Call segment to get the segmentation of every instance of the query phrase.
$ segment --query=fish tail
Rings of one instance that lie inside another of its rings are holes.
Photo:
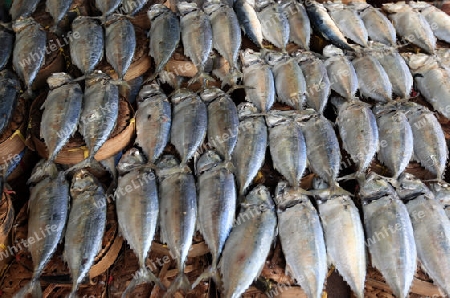
[[[211,81],[212,82],[216,80],[202,70],[199,70],[194,77],[191,78],[188,82],[188,86],[189,86],[196,82],[201,80],[202,81],[202,85],[205,86],[207,83],[207,81]]]
[[[110,81],[111,84],[125,87],[127,89],[131,89],[131,86],[127,83],[129,82],[127,82],[121,78],[122,79],[114,80]]]
[[[165,290],[164,286],[160,281],[149,269],[144,267],[139,270],[135,273],[134,277],[123,293],[121,297],[126,298],[128,294],[132,292],[136,286],[147,283],[153,282],[158,285],[161,289]]]
[[[187,291],[191,290],[191,285],[189,280],[183,269],[180,269],[180,271],[178,275],[171,285],[168,289],[164,296],[165,297],[172,297],[172,296],[176,291],[180,290]]]
[[[91,165],[94,159],[93,157],[88,157],[88,158],[76,164],[65,171],[66,174],[71,173],[84,168],[88,168],[92,166]]]
[[[77,293],[77,289],[75,289],[66,297],[69,298],[78,298]]]
[[[213,265],[203,272],[192,285],[192,289],[194,289],[202,280],[206,280],[207,279],[212,278],[215,284],[219,286],[221,285],[221,278],[216,264],[213,264]]]
[[[33,298],[42,298],[42,291],[40,283],[37,278],[34,278],[27,284],[17,293],[12,297],[17,298],[27,297],[28,294],[31,294]]]

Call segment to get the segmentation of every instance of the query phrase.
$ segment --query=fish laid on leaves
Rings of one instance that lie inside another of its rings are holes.
[[[230,161],[236,145],[238,136],[239,119],[236,106],[230,96],[220,89],[216,88],[210,88],[204,90],[200,95],[203,101],[207,103],[208,116],[207,137],[207,142],[210,146],[214,147],[218,154],[226,161]]]
[[[198,159],[196,168],[198,183],[198,226],[212,255],[212,261],[211,266],[208,271],[202,274],[193,285],[194,288],[202,279],[212,277],[216,284],[220,285],[220,274],[217,268],[219,258],[222,253],[224,246],[233,226],[236,211],[237,197],[237,193],[234,176],[231,170],[232,164],[223,161],[215,151],[211,150],[206,152]]]
[[[368,33],[363,22],[354,6],[350,5],[345,5],[341,3],[328,3],[326,7],[331,17],[340,31],[342,32],[344,36],[358,44],[364,47],[368,47]]]
[[[139,263],[139,270],[135,273],[134,277],[121,296],[125,298],[137,285],[153,281],[165,289],[154,275],[146,266],[146,259],[154,237],[157,226],[159,210],[159,202],[158,189],[154,172],[150,166],[145,163],[145,158],[135,147],[126,152],[122,157],[118,165],[119,174],[118,183],[115,193],[115,201],[119,227],[121,234],[126,240],[135,254],[137,255]],[[139,187],[132,187],[131,192],[123,191],[130,185]]]
[[[419,9],[421,14],[429,24],[435,36],[439,39],[444,41],[448,43],[450,42],[450,17],[447,13],[432,5],[426,2],[422,1],[418,1],[416,2],[410,2],[409,5],[414,8]]]
[[[268,143],[268,137],[267,128],[264,117],[257,113],[256,107],[250,103],[242,103],[238,105],[239,121],[238,140],[232,156],[232,161],[234,165],[237,184],[239,191],[239,195],[244,195],[247,189],[250,185],[264,163],[266,150]]]
[[[263,38],[284,52],[286,52],[286,46],[289,40],[290,34],[290,29],[288,17],[285,15],[281,5],[278,2],[266,0],[256,0],[256,12],[261,24]]]
[[[261,112],[266,112],[270,110],[275,101],[275,82],[274,75],[269,65],[265,63],[260,54],[250,49],[247,49],[241,52],[241,61],[243,65],[243,79],[244,85],[251,88],[246,89],[246,100],[252,103]]]
[[[117,74],[119,79],[123,80],[131,64],[136,48],[136,39],[134,26],[126,17],[119,15],[113,15],[107,20],[105,45],[106,49],[106,58],[108,62],[114,69]]]
[[[172,118],[171,105],[163,91],[157,83],[154,82],[148,85],[144,85],[139,93],[138,100],[138,108],[135,115],[136,121],[136,144],[139,145],[150,163],[155,163],[163,151],[169,141]]]
[[[20,89],[20,82],[15,73],[9,69],[5,69],[0,72],[0,135],[3,133],[10,123],[15,109],[17,105],[18,99],[18,92]]]
[[[328,13],[325,7],[321,4],[313,0],[311,0],[305,7],[307,12],[313,28],[322,35],[325,39],[330,41],[333,44],[343,49],[352,51],[353,49],[349,45],[344,35],[339,29]]]
[[[313,109],[319,113],[322,114],[328,102],[331,91],[331,83],[327,72],[327,68],[324,62],[317,57],[311,52],[298,52],[296,54],[299,65],[302,70],[303,74],[308,74],[304,76],[306,84],[306,106]]]
[[[348,284],[358,298],[363,298],[367,264],[366,257],[364,231],[359,212],[357,208],[349,195],[334,194],[333,192],[325,192],[315,197],[318,204],[319,214],[322,224],[327,252],[328,264],[335,266],[339,273]],[[315,190],[327,189],[328,185],[323,180],[315,178],[313,184]]]
[[[181,37],[183,45],[184,53],[187,57],[189,57],[197,69],[197,74],[188,83],[192,83],[200,79],[204,79],[213,80],[210,76],[205,73],[205,65],[212,50],[213,40],[213,33],[211,23],[209,18],[205,12],[197,7],[196,3],[181,2],[178,6],[181,16],[180,22],[181,30]]]
[[[0,27],[0,40],[2,40],[2,47],[0,47],[0,70],[2,70],[7,64],[8,63],[13,51],[14,46],[15,34],[7,29],[1,28],[1,24]]]
[[[322,297],[322,293],[327,273],[327,257],[323,231],[319,216],[316,211],[309,198],[302,189],[291,188],[284,182],[279,182],[275,192],[275,200],[277,205],[278,225],[279,236],[283,252],[286,258],[287,270],[305,292],[308,298],[318,298]]]
[[[223,283],[223,298],[236,298],[241,297],[242,293],[251,285],[254,279],[258,277],[265,264],[265,260],[270,252],[271,247],[276,235],[277,217],[275,211],[275,207],[268,189],[262,185],[257,185],[245,198],[241,204],[240,211],[232,230],[226,242],[219,265],[220,272]]]
[[[20,17],[25,18],[30,16],[36,9],[38,4],[39,4],[40,0],[15,0],[11,2],[11,7],[9,11],[11,15],[13,21],[18,20]]]
[[[46,45],[47,40],[46,33],[43,29],[40,24],[36,22],[33,18],[29,17],[30,18],[20,19],[13,24],[13,28],[16,33],[16,36],[13,53],[13,65],[14,69],[24,83],[30,96],[32,93],[32,85],[39,71],[44,64],[45,59]]]
[[[53,24],[52,31],[56,31],[57,27],[60,22],[64,17],[72,4],[73,0],[46,0],[46,11],[52,16],[53,20]]]
[[[103,28],[98,22],[98,20],[84,16],[79,16],[72,23],[72,32],[78,32],[80,36],[89,38],[70,39],[70,55],[73,63],[81,70],[83,74],[90,74],[102,59],[104,50],[104,41]]]
[[[95,258],[102,247],[102,241],[106,224],[106,194],[104,190],[97,179],[85,169],[76,171],[73,177],[70,189],[70,193],[72,200],[71,208],[66,228],[65,237],[64,255],[68,265],[73,280],[71,292],[68,298],[75,298],[77,290],[79,285],[88,274],[90,269],[94,263]]]
[[[303,4],[293,0],[292,0],[281,3],[282,7],[283,14],[286,15],[289,23],[289,41],[293,42],[301,47],[306,50],[309,50],[311,31],[311,24],[307,13],[305,8]]]
[[[42,238],[38,237],[33,242],[29,241],[28,246],[28,250],[31,254],[33,262],[33,274],[30,283],[26,284],[14,297],[25,297],[30,294],[34,297],[42,297],[42,291],[39,279],[45,267],[56,250],[58,244],[62,240],[68,214],[70,197],[69,194],[69,184],[65,177],[64,172],[58,172],[56,165],[53,162],[50,167],[40,167],[46,162],[42,159],[36,166],[28,183],[36,184],[30,189],[30,199],[28,203],[29,216],[28,219],[28,235],[32,238],[42,234]]]
[[[166,155],[159,160],[157,173],[159,180],[160,212],[160,221],[161,239],[163,243],[167,244],[172,258],[176,260],[178,272],[177,276],[164,296],[169,298],[176,291],[180,289],[186,291],[191,289],[190,283],[184,272],[187,255],[192,243],[192,238],[195,232],[195,227],[197,215],[197,197],[195,181],[190,169],[186,166],[182,166],[174,156]]]
[[[303,109],[305,101],[306,87],[306,81],[302,70],[298,64],[297,59],[284,53],[272,52],[265,53],[265,58],[268,64],[272,66],[272,72],[274,76],[275,87],[278,101],[299,110]]]
[[[338,116],[336,122],[338,126],[339,132],[342,142],[343,148],[350,154],[351,160],[355,163],[357,174],[362,173],[369,167],[379,147],[379,136],[377,122],[369,104],[357,100],[349,101],[345,101],[341,98],[332,98],[331,100],[338,110]]]
[[[371,172],[368,177],[360,181],[360,190],[359,195],[363,203],[364,223],[366,234],[366,243],[371,256],[372,265],[379,270],[396,297],[403,298],[407,297],[416,271],[417,261],[417,254],[412,225],[407,208],[398,197],[395,191],[389,183],[381,177]]]
[[[377,156],[379,161],[388,168],[393,178],[396,178],[403,172],[410,161],[413,153],[413,133],[409,122],[403,111],[398,109],[395,105],[386,105],[388,106],[377,105],[373,110],[377,120],[377,124],[379,131],[379,137],[380,147]]]
[[[444,210],[448,218],[450,219],[450,184],[447,183],[442,181],[441,182],[431,183],[429,186],[430,191],[433,193],[435,199],[440,203]]]
[[[71,82],[72,78],[67,73],[55,73],[47,79],[50,89],[46,99],[41,108],[43,110],[40,128],[40,134],[46,144],[49,154],[48,160],[52,161],[55,160],[58,154],[67,143],[72,135],[76,132],[79,121],[81,115],[83,98],[83,93],[79,84],[75,82]]]
[[[172,96],[171,101],[173,105],[173,114],[171,132],[170,141],[175,147],[181,157],[181,163],[186,164],[194,155],[202,143],[206,135],[208,122],[207,108],[205,104],[198,95],[187,89],[181,89]]]
[[[323,53],[327,60],[325,60],[325,64],[327,71],[328,77],[331,83],[331,89],[343,97],[347,99],[352,99],[358,89],[358,78],[355,70],[352,64],[349,60],[344,54],[342,50],[332,45],[329,45],[324,48]]]
[[[387,17],[379,9],[369,5],[370,6],[365,7],[360,13],[361,18],[368,33],[368,37],[373,41],[382,43],[389,46],[396,46],[396,32],[394,27]]]
[[[450,221],[439,202],[435,200],[433,195],[421,181],[410,174],[404,174],[399,178],[397,192],[399,197],[405,201],[413,227],[414,235],[418,258],[424,271],[429,275],[433,282],[443,289],[446,295],[450,295]]]
[[[95,0],[95,5],[101,12],[103,16],[104,17],[105,17],[113,13],[119,6],[122,2],[122,0]]]
[[[255,0],[236,0],[234,4],[234,9],[243,32],[252,42],[260,48],[263,48],[263,41],[262,26],[260,21],[255,10]]]
[[[436,48],[436,39],[430,26],[423,15],[404,2],[395,3],[383,4],[383,9],[389,13],[388,17],[392,21],[398,35],[400,36],[408,42],[413,44],[421,48],[430,54],[433,54]]]
[[[269,148],[275,170],[281,173],[288,182],[290,186],[296,188],[299,184],[307,164],[306,147],[306,142],[300,127],[295,120],[295,113],[294,115],[289,111],[270,111],[266,117],[266,122],[269,128]]]

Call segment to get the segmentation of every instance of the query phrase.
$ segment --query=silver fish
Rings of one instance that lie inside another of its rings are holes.
[[[89,152],[88,160],[93,160],[95,155],[107,140],[110,136],[114,129],[117,121],[119,110],[119,96],[118,87],[111,83],[111,79],[107,74],[100,73],[95,75],[91,78],[86,80],[86,84],[82,110],[80,118],[79,130],[85,141]]]
[[[323,230],[316,210],[306,195],[302,193],[301,189],[295,189],[287,187],[286,183],[281,182],[277,185],[275,197],[277,208],[279,237],[284,255],[286,259],[287,269],[305,292],[307,297],[312,298],[321,298],[327,271],[327,257]],[[297,244],[302,242],[302,246]],[[299,225],[303,228],[298,229]]]
[[[154,163],[162,153],[169,140],[172,120],[171,105],[166,96],[157,83],[153,83],[148,85],[144,85],[139,93],[138,102],[138,108],[136,112],[136,142],[142,149],[150,163]]]
[[[95,6],[101,11],[103,16],[105,17],[113,13],[119,6],[122,2],[122,0],[95,0]]]
[[[236,106],[228,94],[217,88],[211,88],[209,89],[205,89],[200,95],[203,101],[208,102],[208,114],[207,141],[210,146],[213,146],[225,161],[230,161],[237,142],[239,121],[238,114]]]
[[[422,1],[415,2],[411,2],[409,3],[411,7],[419,9],[421,14],[429,24],[435,36],[439,39],[444,41],[448,43],[450,42],[450,16],[445,12],[430,4]]]
[[[340,148],[338,140],[331,122],[321,115],[311,110],[306,111],[312,114],[300,123],[304,137],[306,142],[307,156],[309,162],[309,166],[312,171],[327,182],[332,187],[336,187],[336,179],[339,173],[341,160]]]
[[[290,117],[289,112],[271,111],[266,117],[266,121],[269,128],[269,146],[274,168],[283,175],[291,187],[297,188],[305,170],[307,161],[305,140],[302,132],[298,124]]]
[[[368,37],[368,33],[364,25],[363,21],[358,14],[354,7],[350,5],[344,5],[340,3],[329,3],[326,7],[331,17],[334,21],[336,25],[343,34],[347,38],[362,46],[367,47]]]
[[[371,106],[358,100],[346,102],[340,102],[336,103],[333,97],[332,102],[338,106],[338,117],[336,121],[339,129],[339,133],[342,141],[343,148],[349,153],[352,160],[355,163],[357,172],[362,173],[368,168],[378,149],[379,145],[379,140],[378,129],[376,119],[371,109]]]
[[[369,55],[365,55],[357,58],[352,61],[352,63],[357,75],[360,93],[363,97],[370,98],[378,102],[387,102],[392,100],[392,85],[386,72],[378,60],[373,57]]]
[[[425,272],[432,278],[434,282],[443,289],[446,294],[450,296],[450,220],[446,215],[443,209],[438,201],[434,200],[434,197],[428,189],[424,194],[423,189],[427,187],[419,180],[409,174],[404,174],[399,180],[400,198],[407,200],[406,204],[412,224],[413,228],[418,257]],[[407,189],[409,197],[403,198],[401,192],[404,185]]]
[[[201,100],[199,96],[191,91],[184,89],[185,90],[180,90],[172,96],[171,100],[173,105],[173,115],[170,142],[174,145],[181,157],[181,163],[184,164],[188,162],[193,156],[202,143],[206,135],[208,122],[207,118],[207,109],[205,103]]]
[[[329,45],[324,48],[323,53],[326,58],[325,64],[327,71],[328,76],[331,83],[331,89],[333,90],[343,97],[347,99],[352,99],[358,89],[358,79],[354,68],[351,62],[344,55],[341,49],[335,47],[331,45]]]
[[[302,70],[303,74],[309,74],[304,76],[306,84],[306,106],[315,110],[322,115],[324,109],[327,105],[329,96],[331,92],[331,83],[328,75],[326,66],[324,62],[310,53],[305,54],[300,52],[297,57],[299,65]]]
[[[435,199],[440,203],[444,210],[448,218],[450,219],[450,184],[449,184],[442,181],[441,182],[433,183],[429,185],[429,189],[433,194]]]
[[[17,105],[18,99],[18,92],[20,88],[20,82],[15,73],[8,69],[0,71],[0,136],[11,122],[12,116]]]
[[[104,38],[102,26],[95,20],[91,18],[83,16],[79,16],[73,21],[72,26],[73,32],[79,32],[80,36],[89,36],[89,38],[70,39],[70,53],[72,61],[85,75],[91,73],[98,64],[103,59]]]
[[[53,25],[53,30],[55,31],[59,23],[64,17],[72,4],[73,0],[46,0],[46,10],[49,12],[53,19],[54,27]]]
[[[266,60],[272,67],[272,71],[274,76],[275,86],[278,101],[299,110],[303,109],[305,100],[306,88],[306,83],[304,75],[296,59],[289,56],[287,54],[274,52],[270,52],[265,55]]]
[[[50,167],[44,167],[44,171],[37,176],[35,174],[42,171],[38,168],[46,162],[43,160],[37,164],[33,173],[36,180],[28,181],[36,184],[30,191],[30,198],[28,207],[29,213],[28,224],[28,235],[31,237],[37,237],[37,241],[29,242],[28,246],[28,250],[31,254],[33,262],[33,274],[30,283],[26,284],[14,297],[25,297],[28,293],[35,297],[42,297],[42,291],[39,279],[42,272],[54,253],[63,236],[69,209],[69,184],[66,180],[63,172],[58,173],[55,163]],[[39,233],[42,237],[37,236]]]
[[[358,210],[351,198],[347,195],[334,195],[332,191],[330,194],[325,193],[316,197],[316,200],[318,204],[319,214],[322,224],[327,252],[328,264],[335,266],[344,279],[358,298],[363,298],[367,264],[366,257],[364,230]],[[328,188],[328,186],[323,180],[315,178],[313,182],[314,189],[319,190]]]
[[[286,52],[286,46],[289,40],[290,32],[289,22],[287,16],[283,13],[282,6],[278,2],[274,2],[266,0],[256,0],[256,12],[261,24],[263,38],[271,43],[275,46],[280,49],[284,52]]]
[[[9,31],[6,29],[2,29],[0,25],[0,40],[2,40],[2,46],[0,49],[0,70],[1,70],[5,67],[9,60],[13,51],[13,50],[15,35],[14,33]]]
[[[271,245],[276,235],[277,216],[274,209],[274,205],[267,187],[259,185],[246,196],[241,205],[240,212],[236,220],[232,230],[226,242],[222,255],[219,266],[223,282],[223,298],[238,298],[252,283],[255,278],[258,277],[264,266],[267,257],[270,251]]]
[[[185,264],[195,230],[195,226],[197,214],[197,198],[195,182],[192,174],[189,168],[185,166],[181,166],[174,156],[164,155],[158,164],[158,168],[160,204],[160,225],[162,241],[167,244],[172,258],[176,259],[177,265],[179,272],[177,276],[164,296],[169,298],[177,289],[188,290],[191,288],[190,283],[184,272]]]
[[[218,154],[215,151],[211,150],[204,153],[197,162],[198,192],[198,219],[199,229],[205,240],[212,255],[212,261],[211,266],[208,271],[202,274],[193,285],[194,288],[202,279],[212,276],[217,285],[220,281],[220,275],[217,268],[218,262],[226,241],[230,233],[233,226],[236,209],[237,195],[234,176],[229,168],[229,164],[223,162]]]
[[[246,191],[262,166],[264,162],[267,143],[267,127],[264,118],[261,116],[251,116],[258,111],[255,106],[249,103],[241,103],[238,107],[240,123],[239,124],[238,138],[236,146],[232,156],[233,163],[236,170],[235,173],[240,195],[244,195]]]
[[[434,114],[426,108],[417,104],[410,102],[402,104],[406,111],[405,113],[411,126],[413,136],[414,158],[418,160],[422,166],[435,175],[438,180],[442,180],[446,165],[448,156],[448,150],[444,132],[440,124]]]
[[[122,0],[121,8],[123,12],[124,13],[128,15],[132,15],[132,16],[139,12],[149,1],[150,0]]]
[[[266,112],[270,110],[275,101],[275,81],[273,73],[269,65],[268,65],[262,60],[260,52],[259,54],[250,49],[247,49],[241,52],[241,59],[243,66],[243,79],[244,85],[251,87],[251,88],[246,89],[246,100],[255,105],[259,111]]]
[[[71,79],[69,75],[64,73],[57,73],[48,78],[48,82],[51,89],[47,96],[47,98],[41,108],[43,110],[40,130],[41,136],[44,140],[48,150],[49,154],[48,160],[54,161],[58,154],[76,131],[81,114],[83,98],[83,93],[78,83],[70,82]]]
[[[383,9],[390,13],[388,16],[393,23],[396,30],[397,34],[409,42],[421,48],[430,54],[433,54],[436,47],[436,39],[430,26],[425,19],[419,12],[414,10],[407,4],[403,3],[383,4]]]
[[[367,245],[370,253],[373,266],[379,270],[392,290],[395,296],[401,298],[407,297],[416,271],[417,261],[417,253],[414,238],[413,229],[407,208],[397,196],[394,189],[384,180],[372,173],[361,184],[360,196],[363,202],[364,223],[366,234]]]
[[[393,178],[397,178],[405,169],[411,159],[413,152],[413,134],[410,124],[403,111],[399,110],[394,106],[386,107],[379,106],[373,109],[377,119],[377,124],[379,131],[379,138],[380,146],[377,157],[379,161],[387,167],[391,173]]]
[[[325,7],[321,4],[313,0],[311,0],[305,7],[311,22],[312,27],[322,35],[325,39],[330,41],[333,44],[343,49],[353,51],[352,47],[349,46],[345,37],[339,29],[328,13]]]
[[[387,17],[377,8],[369,6],[360,13],[361,18],[368,33],[368,36],[371,40],[385,44],[385,45],[394,46],[396,45],[396,32],[394,27]]]
[[[68,298],[75,298],[77,290],[79,285],[87,275],[94,262],[95,258],[101,249],[103,236],[105,231],[106,221],[106,196],[105,192],[95,177],[86,170],[82,169],[75,173],[72,182],[70,189],[70,194],[72,198],[72,202],[65,235],[64,255],[71,273],[73,283],[71,293]]]
[[[236,0],[234,4],[234,8],[241,27],[244,34],[248,36],[248,38],[260,48],[264,47],[262,44],[263,40],[262,27],[260,22],[258,18],[254,7],[255,5],[254,0]]]
[[[17,21],[20,17],[25,18],[30,16],[36,9],[38,4],[39,4],[40,0],[13,0],[11,6],[9,13],[10,12],[13,21]]]
[[[217,3],[213,0],[211,2],[207,2],[204,7],[205,12],[208,14],[211,22],[213,35],[213,46],[225,60],[229,63],[230,69],[230,73],[239,73],[237,62],[239,50],[241,46],[241,32],[238,19],[232,7],[230,7],[224,4]]]
[[[168,8],[161,4],[154,4],[148,12],[148,18],[150,19],[151,25],[149,36],[150,36],[150,56],[152,56],[155,61],[155,74],[148,80],[150,81],[154,79],[164,68],[174,52],[179,43],[181,30],[178,17]]]
[[[122,81],[130,66],[135,52],[136,44],[136,38],[133,24],[126,18],[119,15],[113,15],[107,22],[105,43],[106,51],[106,58],[108,62],[114,69],[117,74],[119,79]]]
[[[13,54],[13,68],[25,84],[29,95],[31,95],[31,86],[35,79],[40,69],[44,64],[47,37],[45,32],[41,26],[31,18],[21,19],[15,22],[13,26],[16,36]]]
[[[194,3],[181,2],[178,6],[181,16],[180,22],[182,43],[183,43],[184,54],[189,57],[197,69],[197,74],[190,80],[190,84],[200,78],[210,77],[205,74],[205,65],[212,50],[213,38],[213,33],[211,23],[209,17],[200,9],[198,9],[196,4]]]
[[[289,41],[293,42],[301,47],[306,50],[309,50],[311,31],[312,31],[310,21],[304,5],[296,1],[291,0],[282,4],[283,13],[286,15],[289,23]]]
[[[150,270],[146,266],[146,259],[152,243],[156,230],[159,211],[158,192],[156,181],[156,177],[152,169],[144,163],[139,151],[135,148],[131,148],[124,156],[124,161],[128,167],[132,167],[129,172],[122,172],[118,180],[118,184],[115,193],[115,200],[119,229],[121,233],[137,256],[139,261],[139,269],[136,273],[135,276],[121,296],[126,297],[137,285],[153,281],[160,284],[158,280]],[[133,186],[131,191],[125,191],[129,186]]]

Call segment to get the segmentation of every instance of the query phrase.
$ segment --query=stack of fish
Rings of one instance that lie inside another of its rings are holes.
[[[155,4],[146,12],[151,24],[149,32],[149,54],[155,62],[154,70],[140,89],[137,104],[135,145],[124,154],[117,165],[115,201],[120,232],[138,258],[139,269],[123,294],[127,297],[139,283],[155,282],[162,290],[166,288],[146,266],[146,259],[159,224],[161,242],[165,243],[176,260],[178,275],[165,292],[167,297],[179,290],[188,291],[206,278],[212,278],[226,297],[239,297],[260,274],[277,232],[290,274],[310,298],[321,297],[329,264],[335,266],[357,297],[363,297],[366,272],[366,243],[373,265],[382,273],[397,298],[408,296],[418,258],[434,282],[450,296],[450,222],[448,217],[450,186],[442,182],[449,155],[444,133],[433,110],[409,100],[414,85],[437,113],[450,119],[450,51],[445,48],[436,49],[437,39],[450,43],[450,17],[435,7],[423,2],[385,4],[382,10],[370,5],[287,1],[281,4],[270,0],[202,1],[173,1],[169,5]],[[34,264],[32,280],[17,295],[41,296],[39,278],[61,240],[65,238],[65,255],[73,281],[71,297],[75,297],[79,285],[87,275],[101,246],[106,220],[106,191],[86,168],[95,165],[95,155],[114,130],[118,117],[119,85],[128,85],[125,81],[137,45],[134,26],[129,19],[144,7],[148,1],[95,0],[102,17],[79,16],[72,23],[72,30],[83,38],[70,38],[70,60],[85,76],[76,79],[67,73],[54,73],[48,78],[49,92],[44,103],[40,130],[50,155],[36,166],[31,178],[29,233],[50,226],[57,226],[57,232],[29,247]],[[15,0],[10,10],[15,36],[6,25],[1,24],[0,35],[7,45],[0,50],[1,111],[0,134],[10,121],[21,85],[32,98],[32,85],[43,64],[47,39],[45,29],[31,17],[39,2]],[[211,266],[192,284],[183,271],[197,226],[212,254]],[[77,129],[83,137],[89,152],[85,160],[64,172],[54,161]],[[164,70],[180,44],[197,71],[187,83],[188,87],[198,80],[203,85],[200,91],[180,87],[181,78]],[[254,180],[267,160],[282,177],[272,195],[268,187]],[[57,31],[72,2],[47,0],[47,8],[54,20],[53,30]],[[404,171],[412,158],[436,178],[429,186]],[[362,208],[358,209],[349,192],[340,187],[339,181],[357,179]],[[310,37],[314,31],[330,42],[321,53],[311,52]],[[221,77],[207,62],[216,53],[229,64]],[[339,178],[344,151],[351,157],[354,173]],[[97,69],[104,56],[119,78],[116,82]],[[388,170],[389,178],[369,172],[375,156]],[[397,37],[426,53],[400,53]],[[311,190],[301,189],[300,182],[306,171],[316,175]],[[242,49],[242,31],[254,44],[260,50]],[[208,86],[218,76],[229,91]],[[234,98],[232,90],[245,89],[245,98]],[[168,81],[175,89],[169,94],[163,82]],[[42,53],[27,63],[29,53]],[[287,52],[293,42],[297,50]],[[11,55],[14,72],[8,65]]]

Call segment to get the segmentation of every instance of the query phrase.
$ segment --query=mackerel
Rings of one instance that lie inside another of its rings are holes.
[[[307,13],[304,5],[294,0],[290,0],[281,4],[283,12],[287,17],[289,24],[289,41],[293,42],[301,47],[306,50],[309,50],[311,31],[311,24]]]
[[[369,6],[360,13],[361,18],[368,33],[368,37],[373,41],[382,43],[389,46],[396,46],[396,32],[394,27],[387,17],[381,12],[379,8],[375,8],[371,6]]]
[[[6,29],[2,28],[1,29],[1,24],[0,27],[0,41],[1,39],[3,45],[0,49],[0,70],[2,70],[8,63],[13,51],[15,36],[15,34]]]
[[[350,5],[344,5],[340,3],[330,3],[326,5],[326,6],[331,17],[334,21],[336,25],[343,34],[347,38],[364,47],[368,47],[368,33],[364,25],[363,21],[358,14],[354,6]]]
[[[234,4],[234,9],[242,30],[254,44],[260,48],[263,48],[262,42],[263,42],[262,26],[260,21],[255,10],[255,5],[254,0],[236,0]]]
[[[101,11],[104,18],[106,19],[106,15],[107,16],[113,13],[119,6],[122,2],[122,0],[95,0],[95,4],[97,8]]]
[[[450,184],[442,181],[430,184],[429,187],[430,190],[433,194],[435,199],[440,203],[444,210],[448,218],[450,219]]]
[[[5,70],[0,71],[0,135],[3,133],[10,123],[15,109],[17,105],[18,99],[18,92],[20,88],[20,82],[15,73],[8,69],[3,69]]]
[[[15,0],[11,2],[11,7],[9,11],[11,15],[13,21],[15,21],[22,17],[23,18],[29,17],[36,10],[38,3],[39,5],[40,0]]]
[[[289,21],[283,10],[281,5],[277,2],[266,0],[256,0],[256,12],[261,24],[263,38],[284,52],[286,52],[286,46],[289,40],[290,32]]]
[[[53,20],[53,24],[52,30],[55,31],[57,27],[60,22],[64,17],[72,4],[73,0],[46,0],[46,11],[52,16]]]
[[[446,42],[450,44],[450,17],[447,13],[428,3],[421,1],[411,2],[409,3],[411,7],[419,9],[421,14],[425,19],[428,23],[434,34],[437,38]]]

